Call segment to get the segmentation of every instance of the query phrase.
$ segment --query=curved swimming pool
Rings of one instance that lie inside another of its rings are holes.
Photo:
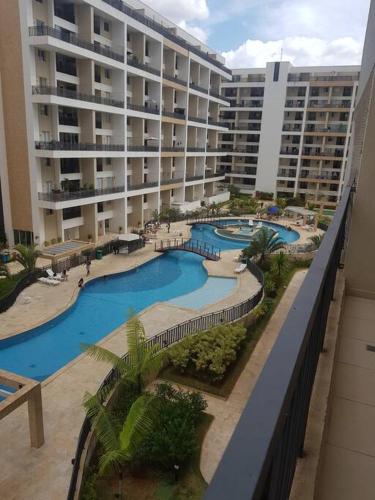
[[[221,299],[231,292],[236,283],[235,279],[209,277],[202,263],[203,257],[186,252],[177,251],[164,254],[132,270],[105,278],[101,277],[88,282],[72,306],[56,318],[38,327],[8,339],[0,340],[0,368],[42,381],[82,353],[80,343],[96,343],[128,320],[129,308],[139,312],[157,302],[164,301],[187,307],[195,307],[200,308]],[[198,295],[194,295],[195,290],[199,291]]]

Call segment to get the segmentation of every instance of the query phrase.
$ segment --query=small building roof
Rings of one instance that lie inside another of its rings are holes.
[[[285,212],[286,211],[298,214],[298,215],[307,216],[316,216],[317,214],[315,211],[309,210],[303,207],[295,206],[288,206],[285,208]]]

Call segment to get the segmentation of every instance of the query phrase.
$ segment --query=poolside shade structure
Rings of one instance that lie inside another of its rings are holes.
[[[285,215],[291,217],[295,219],[303,219],[303,223],[305,224],[313,222],[316,226],[317,222],[317,212],[310,210],[307,209],[303,207],[293,206],[287,206],[285,209]]]
[[[280,210],[279,207],[275,206],[269,206],[267,212],[271,215],[275,215],[279,214]]]

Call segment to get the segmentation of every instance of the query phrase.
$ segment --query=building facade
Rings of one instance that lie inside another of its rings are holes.
[[[352,118],[360,66],[310,67],[294,67],[288,62],[273,62],[267,64],[265,69],[243,69],[233,70],[233,81],[224,83],[224,94],[231,102],[231,108],[221,108],[222,121],[227,124],[230,130],[221,134],[220,145],[228,151],[228,155],[219,159],[221,171],[226,174],[227,182],[239,188],[241,192],[253,195],[257,192],[267,192],[279,197],[300,197],[306,202],[322,207],[334,208],[339,200],[346,170]]]
[[[10,241],[41,244],[57,240],[99,238],[109,233],[124,233],[140,227],[163,208],[175,207],[185,211],[196,209],[203,202],[210,203],[229,199],[221,185],[225,175],[218,172],[217,159],[222,153],[218,144],[218,134],[225,129],[219,118],[220,109],[230,105],[221,95],[222,81],[231,80],[231,73],[224,65],[223,59],[179,28],[138,1],[100,0],[13,0],[2,6],[0,24],[0,169],[5,231]]]

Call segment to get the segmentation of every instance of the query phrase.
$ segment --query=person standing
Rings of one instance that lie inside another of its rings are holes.
[[[91,260],[89,256],[88,256],[86,260],[86,265],[87,277],[90,274]]]

